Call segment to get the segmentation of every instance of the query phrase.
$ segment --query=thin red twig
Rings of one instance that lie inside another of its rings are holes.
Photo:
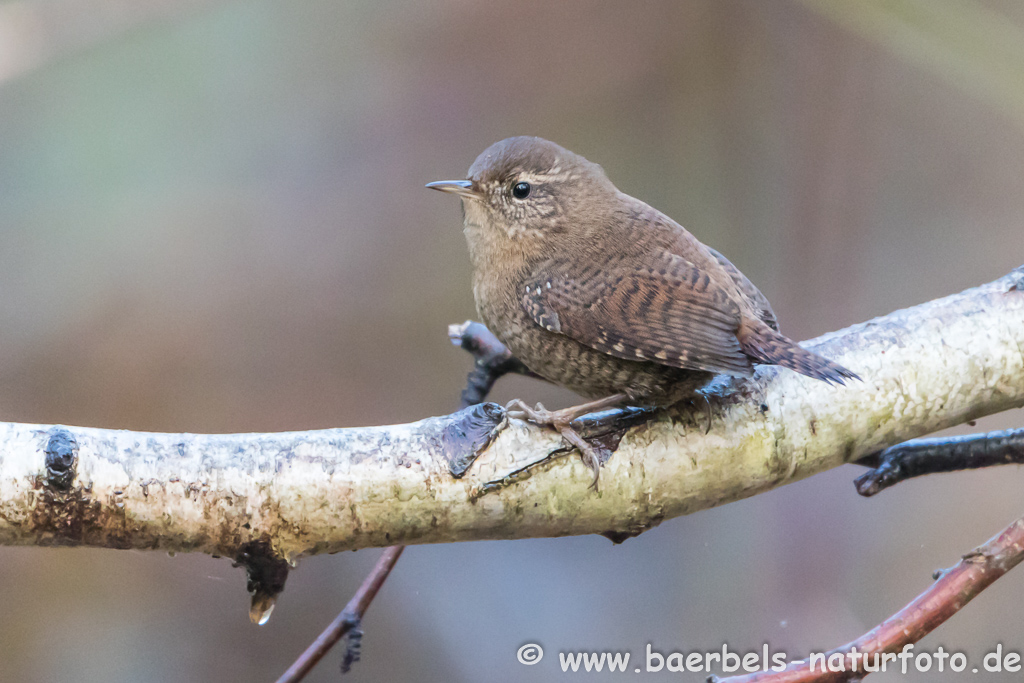
[[[360,587],[342,611],[320,635],[277,681],[277,683],[296,683],[302,680],[305,676],[335,644],[359,622],[402,553],[404,546],[393,546],[385,549],[372,572],[368,575]]]
[[[715,680],[719,683],[842,683],[868,675],[862,666],[852,667],[853,662],[859,661],[848,656],[854,650],[865,655],[899,652],[908,644],[917,642],[957,612],[978,594],[1024,559],[1024,516],[986,543],[965,555],[957,565],[942,572],[937,581],[901,610],[861,637],[825,654],[825,660],[837,653],[843,654],[846,671],[821,671],[820,660],[813,673],[807,660],[793,663],[781,672],[761,672]],[[876,666],[872,658],[871,667]]]

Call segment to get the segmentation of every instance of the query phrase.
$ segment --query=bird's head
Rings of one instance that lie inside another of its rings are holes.
[[[430,182],[427,187],[458,195],[463,201],[466,236],[475,262],[478,257],[490,258],[511,251],[528,257],[540,257],[553,250],[568,249],[581,245],[599,225],[605,212],[613,209],[617,190],[608,179],[601,167],[547,140],[526,136],[509,138],[493,144],[480,155],[469,169],[466,180]]]

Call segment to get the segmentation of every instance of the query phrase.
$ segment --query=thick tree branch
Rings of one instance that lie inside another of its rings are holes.
[[[278,559],[371,546],[594,533],[635,534],[673,517],[759,493],[930,432],[1024,404],[1024,269],[991,283],[809,341],[807,345],[860,373],[867,381],[839,388],[767,367],[747,381],[718,381],[709,392],[712,416],[707,434],[704,405],[672,411],[626,430],[621,421],[636,411],[607,414],[587,426],[605,430],[609,453],[599,495],[587,490],[591,474],[577,457],[547,460],[562,444],[556,435],[515,420],[490,442],[505,413],[492,403],[408,425],[276,434],[224,435],[157,434],[2,423],[0,436],[0,544],[70,545],[198,551],[235,557],[246,544],[263,544]],[[482,496],[479,492],[536,462],[546,462],[531,475]]]

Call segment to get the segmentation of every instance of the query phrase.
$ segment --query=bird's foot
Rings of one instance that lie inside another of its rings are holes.
[[[572,413],[572,409],[565,409],[557,411],[548,411],[539,403],[532,409],[520,400],[516,398],[506,406],[507,415],[513,418],[524,419],[537,425],[550,427],[559,433],[569,445],[579,450],[583,461],[593,472],[593,480],[590,487],[597,491],[600,471],[600,458],[595,448],[588,443],[570,424],[578,415]]]
[[[547,410],[539,402],[533,409],[518,399],[511,401],[506,407],[507,417],[527,420],[539,426],[548,426],[558,432],[566,443],[580,451],[583,462],[593,471],[593,480],[591,486],[595,491],[598,489],[601,461],[598,450],[579,434],[571,425],[573,421],[584,415],[621,404],[627,397],[623,394],[616,394],[605,398],[572,407],[554,411]]]

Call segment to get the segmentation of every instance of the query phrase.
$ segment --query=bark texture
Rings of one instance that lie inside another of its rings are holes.
[[[602,469],[600,493],[589,490],[592,475],[577,456],[549,458],[562,445],[556,434],[514,420],[493,439],[505,413],[492,403],[406,425],[289,433],[222,435],[166,434],[0,423],[0,544],[69,545],[195,551],[231,557],[259,552],[289,561],[305,555],[375,546],[599,533],[620,541],[670,518],[750,496],[861,457],[905,440],[980,417],[1024,405],[1024,268],[992,283],[807,341],[806,346],[860,374],[866,381],[838,388],[783,370],[763,368],[750,380],[716,382],[708,391],[710,410],[702,400],[627,427],[630,410],[589,421],[590,433],[600,433],[609,456]]]

